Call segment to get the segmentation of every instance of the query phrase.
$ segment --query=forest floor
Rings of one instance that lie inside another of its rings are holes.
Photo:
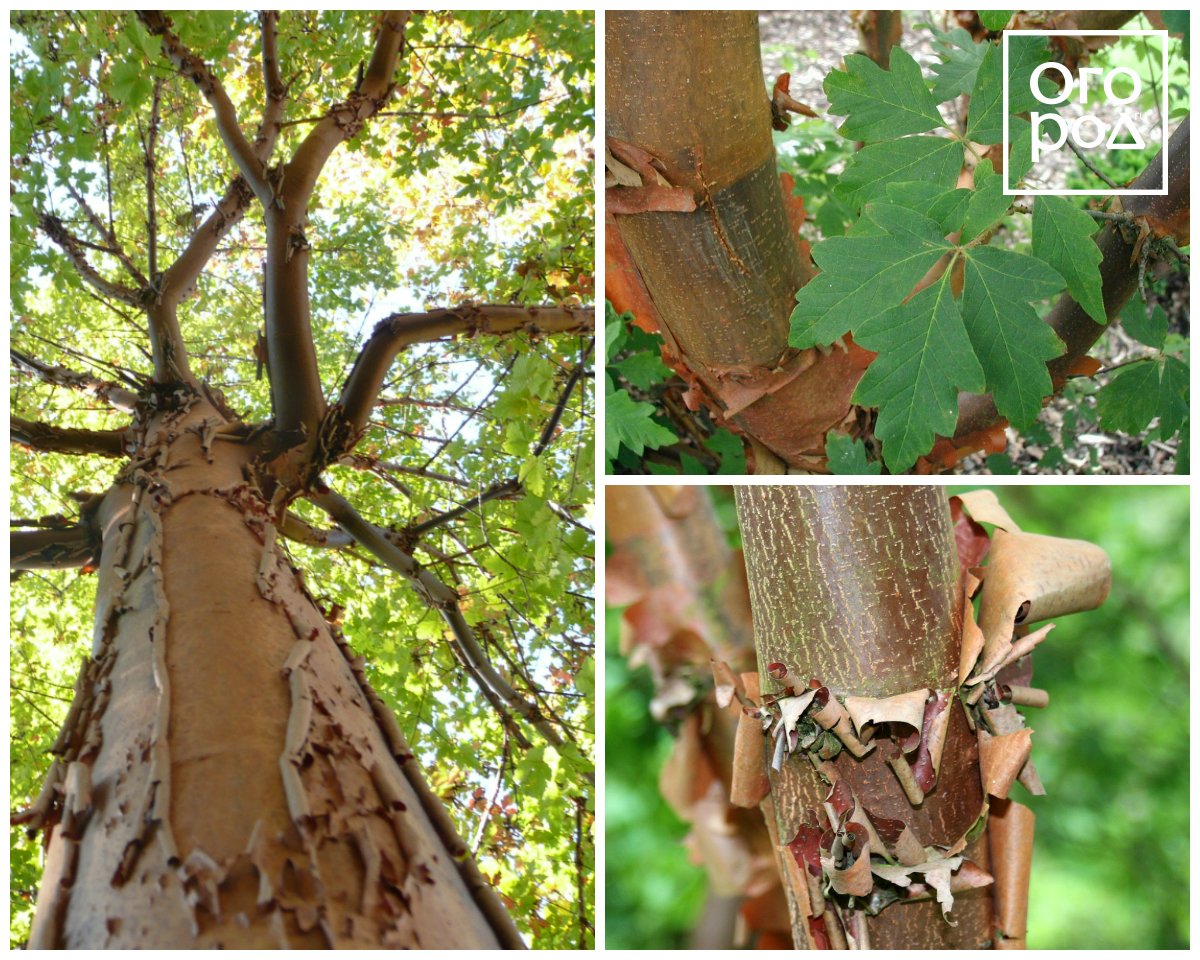
[[[1024,474],[1167,474],[1174,473],[1176,442],[1164,443],[1100,430],[1093,393],[1107,379],[1103,371],[1124,364],[1148,351],[1114,325],[1100,339],[1090,353],[1103,365],[1098,378],[1069,386],[1066,392],[1049,400],[1033,430],[1019,432],[1009,428],[1007,456],[1016,472]],[[844,56],[857,50],[858,39],[849,11],[762,11],[760,25],[764,78],[769,88],[780,73],[791,70],[791,95],[824,115],[830,105],[822,87],[826,74],[840,66]],[[901,46],[926,68],[937,62],[929,31],[915,24],[931,22],[944,30],[943,12],[908,11],[905,16]],[[1169,317],[1171,331],[1187,336],[1189,327],[1188,275],[1178,274],[1167,280],[1167,294],[1158,301]],[[983,454],[967,458],[955,471],[968,474],[985,474],[993,472]],[[1052,180],[1066,179],[1076,161],[1064,152],[1056,154],[1060,162]]]

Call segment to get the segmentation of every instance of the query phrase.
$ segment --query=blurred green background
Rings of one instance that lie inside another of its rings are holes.
[[[1016,522],[1026,531],[1093,541],[1107,550],[1113,565],[1112,593],[1101,609],[1060,618],[1054,634],[1035,653],[1035,684],[1050,691],[1050,707],[1031,713],[1036,764],[1049,795],[1033,798],[1018,784],[1013,796],[1036,811],[1037,825],[1030,898],[1028,943],[1030,948],[1186,948],[1189,944],[1189,501],[1185,486],[992,486]],[[670,747],[669,734],[649,718],[651,683],[645,668],[631,673],[616,650],[620,609],[610,609],[606,621],[606,941],[609,948],[684,948],[704,899],[705,881],[680,844],[687,829],[659,799],[656,778]],[[732,538],[736,536],[731,487],[714,487],[720,515]]]

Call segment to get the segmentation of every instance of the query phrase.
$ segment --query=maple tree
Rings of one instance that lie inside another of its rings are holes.
[[[12,22],[12,568],[12,942],[33,947],[168,947],[591,946],[593,725],[591,329],[593,17],[589,12],[46,12],[15,13]]]
[[[1067,197],[1007,195],[1002,168],[1018,190],[1035,162],[1030,110],[1047,110],[1030,87],[1036,67],[1049,61],[1077,69],[1089,53],[1051,46],[1046,37],[1012,35],[1006,77],[1001,48],[1005,27],[1054,27],[1029,15],[1003,11],[972,33],[931,28],[939,61],[928,73],[900,45],[848,56],[823,82],[839,137],[852,143],[840,170],[795,182],[789,172],[779,179],[771,131],[789,128],[787,113],[816,114],[790,97],[785,73],[769,98],[763,89],[754,13],[617,13],[608,22],[607,293],[618,318],[663,337],[662,357],[687,388],[681,400],[701,415],[682,431],[684,411],[652,404],[665,393],[646,388],[663,380],[630,342],[611,355],[608,400],[619,425],[608,437],[610,468],[677,472],[726,472],[729,429],[745,438],[756,472],[846,472],[879,463],[893,473],[946,470],[974,451],[1004,449],[1004,427],[1031,428],[1046,401],[1072,379],[1097,372],[1087,353],[1114,317],[1148,349],[1102,384],[1096,403],[1104,426],[1165,439],[1180,437],[1179,469],[1186,469],[1186,348],[1165,350],[1146,278],[1186,263],[1189,120],[1175,113],[1169,140],[1129,186],[1138,191],[1169,184],[1166,196],[1132,196],[1084,209]],[[814,206],[822,239],[811,246],[796,231]],[[656,98],[681,84],[691,91],[684,107]],[[675,458],[646,458],[643,451],[676,444]],[[1171,20],[1171,30],[1187,38],[1187,18]],[[1044,72],[1038,80],[1044,97],[1057,91]],[[728,105],[707,118],[699,115],[716,103]],[[1002,89],[1012,90],[1004,116]]]

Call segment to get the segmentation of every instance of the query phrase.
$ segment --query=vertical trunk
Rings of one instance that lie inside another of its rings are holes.
[[[674,363],[688,370],[713,410],[790,462],[823,445],[824,431],[849,411],[849,391],[830,406],[828,396],[852,369],[865,367],[862,351],[838,351],[816,363],[815,351],[798,354],[787,346],[789,319],[796,291],[812,276],[812,265],[803,257],[781,193],[771,130],[771,109],[762,73],[755,12],[613,11],[606,20],[606,135],[644,148],[660,160],[669,182],[692,190],[698,206],[693,213],[652,212],[615,217],[615,224],[657,314]]]
[[[788,669],[787,683],[803,689],[810,677],[818,679],[832,694],[884,698],[922,689],[945,691],[957,688],[962,609],[959,569],[948,506],[939,488],[919,487],[752,486],[737,488],[761,677],[768,676],[767,664],[781,661]],[[949,847],[965,835],[979,817],[984,804],[976,740],[959,705],[953,702],[944,753],[936,784],[917,807],[908,801],[888,763],[886,743],[859,760],[844,749],[833,762],[833,768],[871,815],[908,824],[923,847]],[[991,940],[993,923],[991,893],[986,888],[955,895],[952,927],[943,920],[936,901],[896,902],[866,920],[871,948],[980,948]],[[772,774],[772,799],[781,843],[795,838],[809,808],[820,808],[830,789],[812,765],[793,756]],[[985,832],[966,848],[965,856],[986,871],[988,866]],[[793,925],[799,945],[806,941],[804,907],[792,887]]]
[[[275,544],[268,504],[243,471],[255,451],[250,445],[212,438],[223,417],[199,401],[175,413],[160,413],[147,423],[136,457],[106,496],[99,515],[103,540],[93,651],[60,743],[62,819],[50,830],[46,870],[30,945],[43,948],[490,947],[512,944],[516,935],[431,795],[390,714],[366,684],[362,669],[305,590],[301,577]]]

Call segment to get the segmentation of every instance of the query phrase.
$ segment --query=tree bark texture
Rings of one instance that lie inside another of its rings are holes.
[[[962,623],[962,591],[949,509],[939,488],[908,486],[762,486],[737,487],[737,505],[743,536],[763,693],[779,692],[786,683],[803,690],[811,677],[829,688],[830,694],[885,698],[920,689],[943,691],[957,687]],[[843,749],[831,764],[872,817],[907,823],[922,846],[951,847],[979,818],[984,805],[976,739],[961,708],[953,703],[938,782],[915,807],[900,788],[882,743],[860,760]],[[871,948],[980,948],[991,944],[993,920],[991,893],[984,889],[955,894],[951,925],[944,921],[936,901],[894,902],[866,920]],[[771,773],[771,793],[780,844],[795,838],[809,808],[820,809],[830,788],[810,763],[792,757]],[[963,855],[985,871],[989,866],[986,832],[968,845]],[[805,944],[803,908],[789,886],[797,945]],[[789,672],[783,684],[767,680],[769,663],[783,663]]]
[[[390,713],[366,683],[361,664],[324,616],[275,540],[274,506],[248,477],[255,446],[218,435],[226,419],[205,401],[193,396],[170,412],[158,412],[135,425],[137,452],[98,506],[97,519],[102,540],[93,649],[59,743],[48,789],[60,797],[49,818],[47,863],[29,947],[53,948],[208,947],[242,948],[497,947],[521,942],[428,788]]]
[[[658,159],[670,184],[689,188],[697,200],[694,213],[647,212],[610,219],[633,265],[615,264],[617,270],[633,270],[642,314],[652,309],[666,341],[669,359],[717,415],[758,440],[789,462],[823,443],[824,430],[843,419],[849,408],[849,392],[831,408],[825,398],[854,369],[862,370],[870,356],[859,350],[837,351],[823,364],[814,363],[817,351],[796,352],[786,344],[795,292],[812,276],[812,265],[801,254],[796,224],[790,223],[779,179],[771,132],[771,108],[762,77],[757,20],[754,12],[614,11],[606,19],[606,135],[636,145]]]

